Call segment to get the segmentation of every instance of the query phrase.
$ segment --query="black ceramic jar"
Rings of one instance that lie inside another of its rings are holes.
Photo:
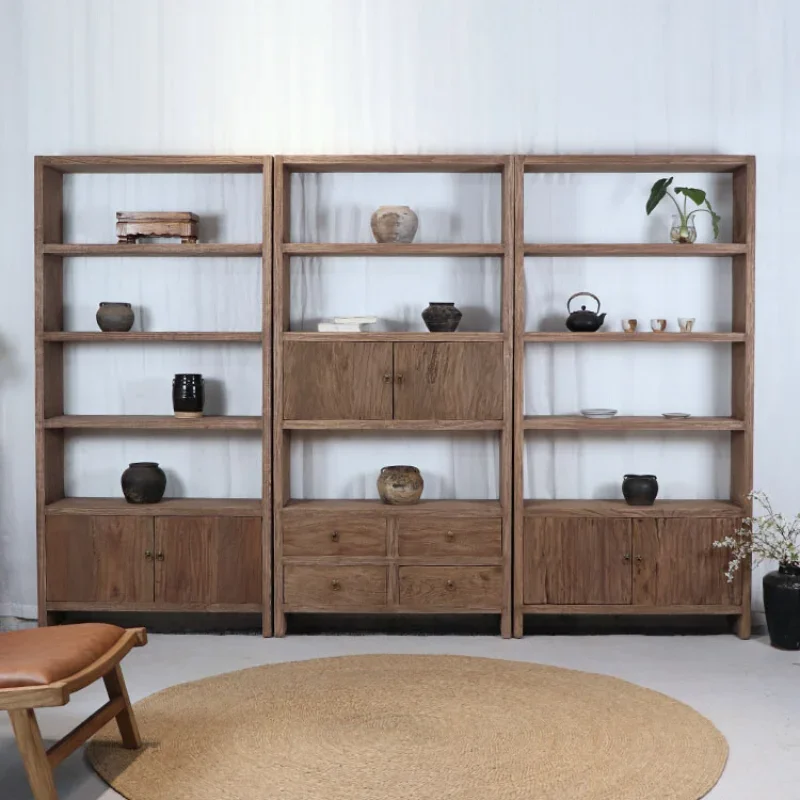
[[[96,313],[96,320],[99,327],[103,332],[127,332],[132,328],[134,321],[134,313],[130,303],[122,302],[101,302]]]
[[[649,506],[653,505],[658,493],[658,485],[656,475],[643,475],[629,474],[624,476],[622,484],[622,492],[627,504],[634,506]]]
[[[763,577],[763,594],[766,618],[771,644],[777,648],[787,650],[800,650],[800,567],[788,564],[780,564],[778,570],[769,573]]]
[[[121,483],[124,496],[128,503],[137,504],[149,504],[158,503],[163,497],[166,487],[167,480],[164,472],[156,462],[132,462],[122,475]]]
[[[457,308],[453,302],[430,302],[428,307],[422,313],[422,317],[429,331],[434,332],[455,332],[462,318],[462,312]]]
[[[204,381],[201,374],[176,374],[173,379],[172,393],[173,407],[176,417],[201,417],[203,413],[204,401]]]

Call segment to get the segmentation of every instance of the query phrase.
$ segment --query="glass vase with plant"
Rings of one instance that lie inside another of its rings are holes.
[[[721,218],[713,209],[707,197],[706,192],[700,189],[687,187],[674,187],[674,194],[668,189],[674,178],[670,177],[657,180],[653,185],[646,206],[646,211],[649,216],[663,199],[667,196],[672,200],[676,207],[678,214],[673,220],[670,232],[670,238],[675,243],[693,243],[696,238],[696,229],[694,223],[694,215],[703,212],[710,213],[715,241],[719,235],[719,223]],[[698,207],[691,210],[687,208],[689,199]],[[682,205],[674,195],[682,195],[683,199]]]

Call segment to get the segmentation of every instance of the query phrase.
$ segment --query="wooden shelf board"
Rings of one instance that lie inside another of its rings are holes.
[[[442,605],[433,607],[429,606],[417,607],[404,604],[402,605],[359,606],[355,607],[294,606],[286,605],[279,606],[284,613],[306,613],[340,615],[362,614],[421,615],[456,615],[501,614],[501,606],[474,608],[453,608]]]
[[[746,429],[744,421],[727,417],[692,417],[685,419],[667,419],[660,416],[618,416],[610,418],[593,419],[578,415],[534,415],[524,417],[523,427],[527,430],[568,430],[605,431],[729,431]]]
[[[204,173],[247,172],[262,173],[265,156],[208,156],[154,155],[113,156],[74,155],[72,156],[39,156],[42,165],[66,173],[158,173],[181,172]]]
[[[409,257],[430,256],[495,257],[502,257],[505,253],[505,246],[501,244],[459,244],[455,243],[433,244],[418,243],[402,244],[356,243],[287,243],[282,245],[283,255],[300,256],[369,256],[373,257],[390,256],[405,256]]]
[[[651,332],[634,333],[614,332],[600,332],[590,333],[554,332],[527,332],[523,334],[523,341],[530,343],[557,343],[600,342],[604,343],[619,342],[642,343],[727,343],[744,342],[747,338],[746,333],[722,332],[694,332],[690,333],[672,332],[655,333]]]
[[[263,426],[263,416],[206,416],[199,418],[181,418],[170,415],[65,415],[44,419],[44,427],[48,429],[87,429],[110,430],[132,429],[151,430],[178,430],[182,431],[195,430],[247,431],[251,430],[260,431]]]
[[[524,245],[524,255],[529,256],[577,257],[584,256],[609,257],[667,257],[671,258],[692,257],[724,257],[749,253],[749,246],[745,244],[729,243],[717,243],[682,245],[668,243],[620,244],[532,244]]]
[[[327,333],[308,331],[290,331],[276,334],[285,341],[352,342],[356,341],[391,342],[502,342],[506,335],[502,332],[446,332],[442,333],[422,332],[383,332]]]
[[[49,611],[134,612],[160,613],[169,612],[233,613],[261,613],[263,606],[259,604],[218,604],[210,605],[198,603],[173,604],[153,603],[116,603],[94,602],[47,602],[46,606]]]
[[[506,156],[463,155],[374,155],[308,156],[283,156],[281,160],[285,169],[291,172],[310,172],[314,173],[329,172],[432,172],[449,173],[500,172],[509,161]]]
[[[439,514],[494,517],[502,514],[501,502],[494,500],[423,500],[417,504],[405,506],[389,505],[374,499],[357,500],[353,499],[317,499],[313,500],[290,500],[280,513],[287,514],[326,511],[339,513],[350,512],[378,513],[388,515],[416,515]]]
[[[59,500],[45,506],[45,513],[49,515],[64,514],[122,516],[237,516],[262,517],[262,503],[260,499],[169,498],[155,504],[130,504],[123,498],[108,498],[74,497]]]
[[[534,516],[605,517],[658,518],[685,517],[741,517],[744,513],[741,507],[729,501],[711,500],[657,500],[653,506],[630,506],[623,500],[593,500],[568,499],[564,500],[524,500],[524,513],[525,517]]]
[[[311,566],[315,565],[330,566],[356,566],[360,565],[389,566],[396,565],[401,566],[441,566],[445,567],[460,566],[473,566],[477,567],[494,566],[502,566],[504,562],[502,557],[460,556],[420,556],[416,557],[402,556],[326,556],[283,556],[282,560],[284,564],[289,564]]]
[[[262,257],[262,244],[208,243],[187,244],[171,243],[150,243],[122,244],[111,243],[107,244],[43,244],[43,254],[66,257],[248,257]]]
[[[745,155],[658,155],[593,155],[549,155],[527,156],[523,159],[525,172],[582,173],[601,173],[692,172],[700,173],[709,172],[732,172],[753,162],[753,156]]]
[[[126,342],[131,343],[164,342],[228,343],[261,343],[263,336],[261,332],[173,332],[169,331],[159,332],[107,332],[85,331],[54,332],[47,331],[39,334],[39,338],[44,342],[100,343]]]
[[[691,605],[657,606],[615,605],[522,605],[523,613],[555,615],[563,614],[578,615],[594,615],[598,614],[607,615],[660,615],[667,616],[679,614],[684,615],[734,615],[742,613],[742,607],[733,605]]]
[[[304,430],[391,431],[484,431],[503,430],[505,426],[504,420],[383,420],[284,420],[280,426],[285,430]]]

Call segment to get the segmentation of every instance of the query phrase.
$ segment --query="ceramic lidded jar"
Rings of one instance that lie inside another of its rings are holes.
[[[96,320],[99,327],[103,332],[127,332],[132,328],[134,321],[134,313],[130,303],[122,302],[101,302],[96,313]]]
[[[371,229],[377,243],[411,243],[416,235],[418,224],[418,218],[415,212],[408,206],[381,206],[371,215]]]
[[[461,311],[457,308],[453,302],[435,302],[431,301],[428,306],[422,313],[422,317],[429,331],[434,332],[455,332],[463,316]]]
[[[634,506],[653,506],[659,490],[657,479],[655,475],[644,475],[628,474],[624,476],[622,486],[622,492],[627,504]]]
[[[172,392],[173,407],[175,416],[181,418],[194,418],[203,416],[204,398],[204,380],[202,374],[176,374],[173,379]]]
[[[163,497],[166,487],[167,480],[164,472],[156,462],[134,462],[122,473],[121,484],[124,496],[128,503],[137,504],[149,504],[158,503]]]
[[[419,502],[424,486],[424,482],[419,469],[413,466],[401,465],[383,467],[377,480],[377,488],[382,501],[387,504],[394,505],[409,505]]]

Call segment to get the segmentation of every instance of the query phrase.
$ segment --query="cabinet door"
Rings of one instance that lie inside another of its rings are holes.
[[[394,358],[395,391],[394,400],[394,419],[422,419],[458,420],[503,419],[502,405],[504,370],[503,347],[501,343],[399,343],[395,345]]]
[[[392,344],[385,342],[290,342],[284,345],[284,419],[297,419],[392,419]]]
[[[524,604],[588,605],[603,604],[630,604],[632,597],[631,533],[630,520],[574,517],[533,517],[525,520],[524,535]]]
[[[113,516],[65,516],[48,516],[45,523],[46,569],[46,600],[53,602],[120,604],[132,603],[152,603],[154,598],[153,543],[153,517]]]
[[[638,605],[659,606],[684,605],[739,605],[742,600],[741,573],[729,585],[724,574],[729,560],[729,551],[713,548],[712,542],[732,533],[741,520],[716,518],[673,518],[653,520],[649,519],[635,520],[633,530],[634,576],[634,603]]]
[[[155,538],[156,549],[155,590],[156,602],[164,604],[208,606],[221,605],[262,604],[262,573],[261,518],[250,517],[158,517],[156,521]]]

